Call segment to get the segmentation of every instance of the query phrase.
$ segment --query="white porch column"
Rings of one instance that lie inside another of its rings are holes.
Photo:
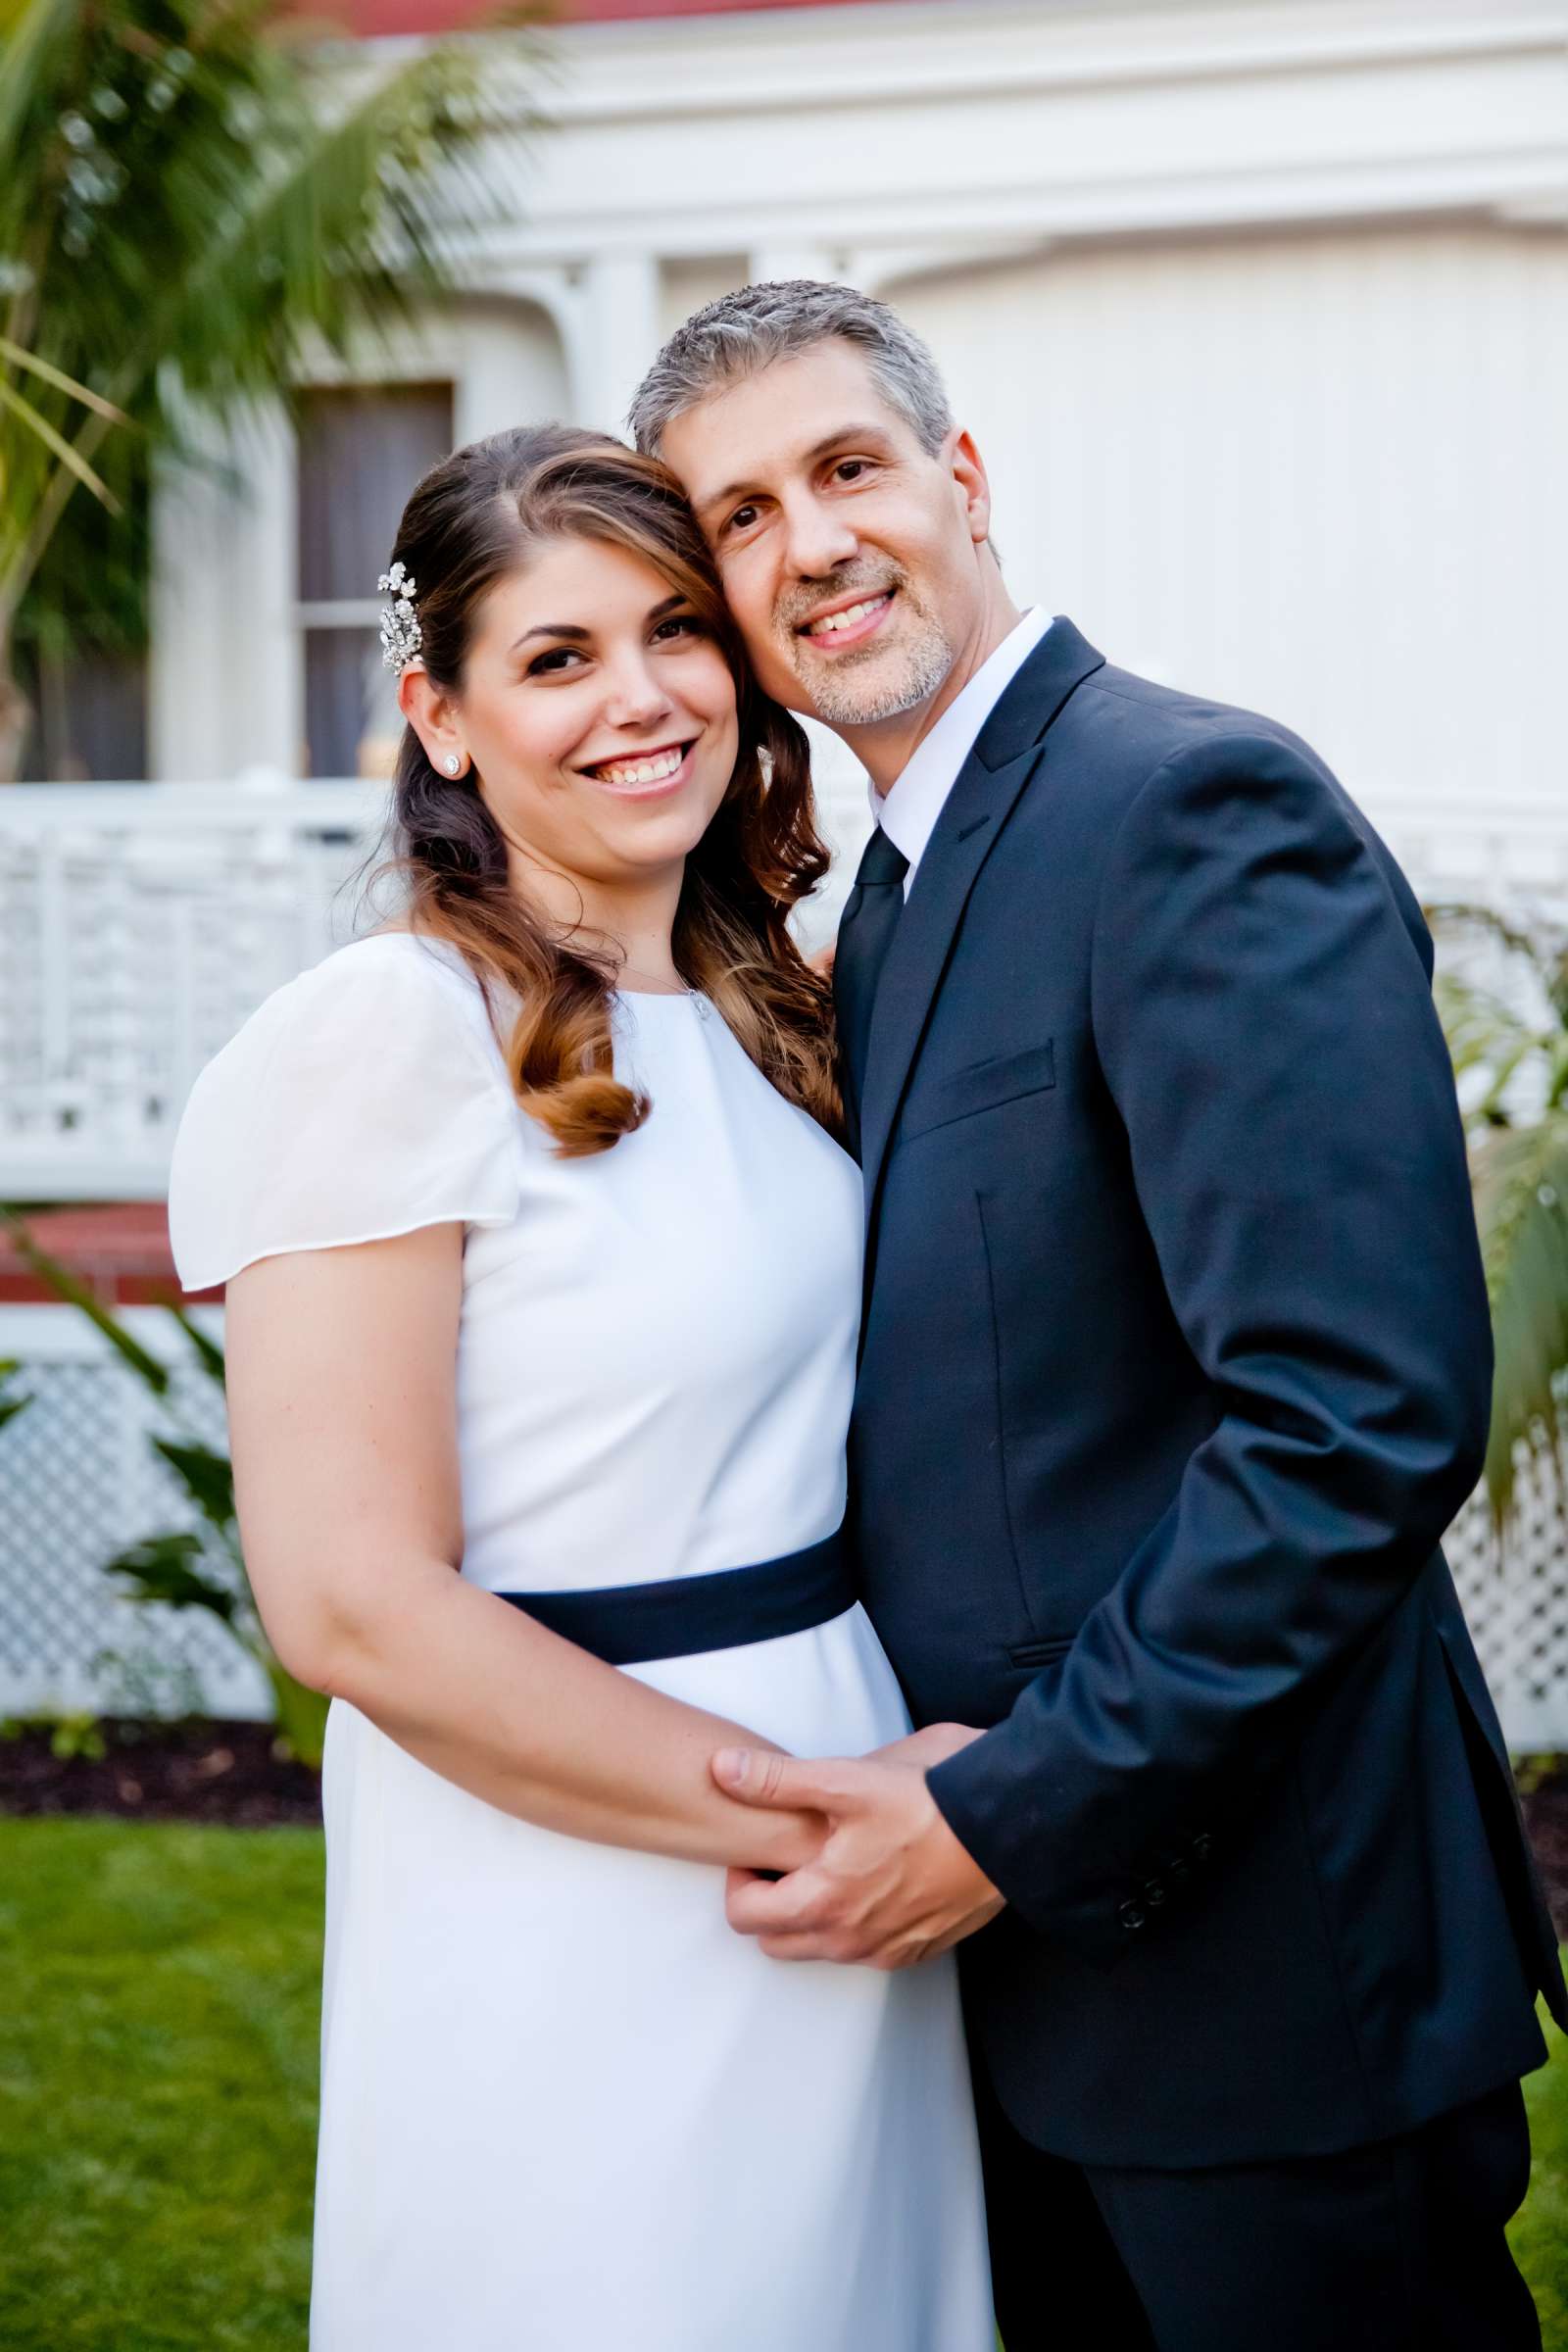
[[[300,654],[294,621],[296,485],[293,436],[279,404],[221,437],[194,418],[189,428],[215,462],[213,472],[188,468],[164,473],[155,490],[149,716],[151,781],[219,781],[257,765],[296,774],[303,727]]]
[[[581,324],[572,353],[574,419],[618,434],[624,434],[626,413],[634,392],[660,348],[658,257],[645,251],[600,253],[587,265],[583,279]]]

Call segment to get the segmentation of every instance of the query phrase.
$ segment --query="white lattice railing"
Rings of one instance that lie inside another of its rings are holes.
[[[387,802],[376,783],[296,784],[263,775],[231,786],[23,786],[0,790],[0,1198],[76,1200],[161,1198],[173,1132],[193,1076],[267,994],[355,932],[357,908],[347,884],[381,833]],[[1433,896],[1532,897],[1568,902],[1568,811],[1525,804],[1493,808],[1373,802],[1373,811],[1419,887]],[[861,771],[834,738],[813,729],[821,812],[840,863],[801,927],[810,945],[830,934],[868,820]]]
[[[264,773],[232,786],[19,786],[0,791],[0,1199],[161,1199],[177,1119],[195,1075],[268,994],[356,932],[357,909],[350,882],[383,832],[387,794],[377,783],[294,784]],[[856,847],[865,805],[859,772],[828,737],[820,763],[834,830]],[[827,935],[847,883],[839,874],[806,926],[813,938]]]
[[[343,888],[379,834],[386,803],[381,787],[360,783],[295,786],[263,777],[250,786],[19,786],[0,791],[0,1197],[66,1200],[162,1198],[173,1131],[194,1076],[265,996],[353,933],[353,911]]]
[[[193,1524],[182,1491],[147,1442],[155,1429],[172,1435],[162,1409],[78,1313],[59,1306],[0,1307],[0,1356],[18,1356],[25,1367],[17,1384],[35,1399],[0,1432],[0,1715],[42,1707],[122,1708],[144,1687],[165,1701],[179,1694],[178,1676],[216,1713],[266,1713],[266,1687],[219,1626],[209,1618],[130,1604],[115,1592],[101,1564],[140,1536]],[[1545,1481],[1526,1486],[1515,1532],[1500,1560],[1482,1502],[1472,1503],[1450,1533],[1446,1548],[1488,1678],[1515,1750],[1568,1749],[1568,1524]],[[180,1368],[172,1396],[182,1423],[209,1443],[223,1444],[222,1399],[204,1374]],[[122,1311],[137,1339],[172,1365],[188,1365],[190,1354],[169,1317],[155,1308]],[[220,1337],[221,1314],[203,1311],[209,1330]]]

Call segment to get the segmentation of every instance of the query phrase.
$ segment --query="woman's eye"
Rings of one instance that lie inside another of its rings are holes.
[[[668,635],[700,636],[706,633],[696,614],[672,615],[660,624],[653,634],[655,643],[667,639]]]
[[[574,649],[567,647],[560,647],[540,655],[529,663],[528,672],[529,676],[559,674],[565,665],[580,659]]]

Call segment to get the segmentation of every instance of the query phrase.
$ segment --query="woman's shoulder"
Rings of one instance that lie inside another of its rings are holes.
[[[315,1062],[366,1049],[405,1069],[424,1052],[441,1050],[447,1041],[459,1041],[504,1084],[483,990],[457,949],[406,930],[382,929],[338,948],[274,990],[249,1017],[208,1068],[243,1066],[296,1053]]]
[[[272,993],[195,1081],[175,1138],[169,1187],[171,1233],[186,1288],[221,1279],[255,1254],[383,1236],[434,1221],[506,1222],[516,1207],[519,1166],[518,1125],[501,1053],[490,1034],[478,982],[438,944],[407,933],[381,933],[343,946]]]

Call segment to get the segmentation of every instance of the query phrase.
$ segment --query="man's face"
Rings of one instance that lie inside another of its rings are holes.
[[[923,450],[910,424],[884,399],[861,353],[843,339],[830,339],[710,397],[667,425],[661,450],[687,489],[762,689],[778,702],[844,729],[875,726],[930,702],[984,624],[980,552],[990,518],[985,473],[967,436],[953,432],[934,457]]]

